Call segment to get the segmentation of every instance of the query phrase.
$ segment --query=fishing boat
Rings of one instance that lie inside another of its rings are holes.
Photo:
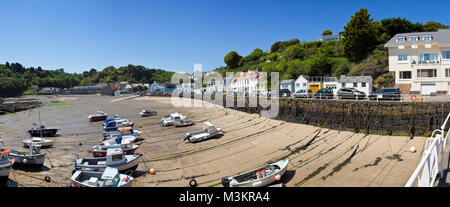
[[[72,175],[71,180],[74,184],[73,187],[127,187],[131,186],[132,181],[133,182],[134,178],[128,175],[120,174],[117,168],[107,167],[103,172],[95,171],[77,171]]]
[[[39,167],[43,166],[45,159],[46,154],[40,152],[40,145],[37,145],[33,143],[29,146],[29,151],[27,152],[12,150],[11,149],[10,156],[13,160],[15,166],[34,167]]]
[[[5,184],[7,181],[9,176],[10,170],[13,164],[13,160],[12,159],[11,160],[9,155],[11,151],[10,149],[2,148],[4,147],[0,146],[0,184]],[[4,143],[1,140],[0,141],[0,142]]]
[[[41,146],[41,148],[44,148],[53,146],[54,141],[52,140],[39,137],[34,137],[30,139],[26,139],[22,140],[23,143],[25,148],[27,148],[30,146],[28,145],[35,144]]]
[[[232,177],[222,179],[222,185],[225,187],[263,187],[269,185],[277,180],[276,177],[281,178],[287,170],[287,166],[290,160],[282,160],[248,172]]]
[[[103,141],[103,144],[110,144],[110,145],[115,144],[128,143],[126,142],[132,143],[136,141],[136,137],[134,136],[128,136],[130,135],[124,136],[120,135],[116,137],[112,137]]]
[[[133,171],[137,169],[139,162],[139,158],[143,156],[140,154],[124,155],[121,148],[111,148],[107,150],[107,154],[105,157],[85,158],[77,158],[75,161],[75,170],[88,171],[104,171],[108,167],[112,167],[116,168],[121,172],[126,172],[130,170]]]
[[[176,113],[172,113],[166,116],[161,119],[160,124],[163,126],[170,126],[174,125],[174,122],[179,122],[187,118],[187,116],[174,112]]]
[[[104,132],[102,132],[102,134],[105,138],[110,137],[117,137],[119,135],[123,135],[121,136],[128,135],[138,137],[142,134],[142,132],[138,130],[135,130],[131,127],[118,127],[116,131]]]
[[[191,120],[189,121],[185,121],[184,120],[175,122],[174,123],[173,125],[176,127],[182,127],[191,126],[195,124],[195,121]]]
[[[204,122],[205,126],[204,129],[196,131],[188,132],[186,133],[185,140],[187,140],[190,142],[197,142],[205,140],[213,137],[217,135],[222,131],[221,128],[216,127],[215,125],[210,122]]]
[[[109,114],[107,114],[102,111],[97,111],[97,114],[91,115],[88,116],[88,118],[90,122],[103,121],[107,119],[108,115]]]
[[[60,129],[54,128],[47,128],[43,125],[42,125],[38,128],[30,128],[32,129],[28,130],[28,134],[33,137],[50,137],[55,136],[57,132]],[[33,125],[35,125],[34,123]]]
[[[123,152],[123,154],[127,155],[130,154],[134,154],[134,153],[139,147],[139,145],[133,144],[132,144],[129,142],[123,142],[120,144],[108,144],[110,143],[103,144],[103,143],[99,145],[93,147],[89,152],[92,152],[94,157],[105,157],[107,153],[107,150],[111,148],[121,148]]]
[[[155,111],[147,110],[143,110],[139,113],[141,116],[142,117],[147,117],[156,115],[158,113]]]

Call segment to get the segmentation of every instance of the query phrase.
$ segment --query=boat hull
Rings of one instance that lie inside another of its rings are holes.
[[[287,166],[289,162],[289,160],[282,160],[275,163],[270,164],[270,165],[277,166],[280,168],[278,172],[274,173],[269,176],[263,178],[259,178],[259,179],[241,182],[237,182],[234,178],[240,176],[240,175],[233,177],[228,178],[228,180],[233,180],[229,183],[229,187],[262,187],[267,186],[276,181],[275,177],[279,174],[280,177],[284,175],[287,170]],[[249,172],[241,174],[241,175],[249,173]]]
[[[33,143],[33,142],[29,140],[25,140],[23,141],[24,147],[24,148],[28,148],[31,144],[34,144],[38,145],[42,148],[47,148],[53,146],[53,141],[47,141],[39,142],[35,142]]]
[[[92,151],[94,157],[105,157],[107,152],[107,150],[96,150]],[[134,154],[134,152],[138,149],[136,148],[133,148],[129,149],[124,149],[123,151],[124,155]]]
[[[13,159],[15,159],[14,166],[23,166],[38,167],[43,166],[45,159],[45,154],[40,154],[35,156],[23,155],[16,153],[11,152],[10,154],[10,158]]]
[[[103,121],[107,119],[107,115],[103,115],[105,116],[94,116],[89,118],[90,123],[91,122],[94,122]]]
[[[0,165],[0,184],[5,184],[7,181],[9,177],[11,166],[14,164],[11,162],[9,163],[5,163],[7,164]]]
[[[42,136],[45,137],[50,137],[55,136],[58,130],[59,129],[30,129],[29,131],[28,129],[28,134],[30,134],[30,136],[36,137],[40,137],[42,132]]]
[[[112,167],[117,168],[119,172],[124,173],[131,170],[131,171],[135,171],[137,168],[139,164],[139,158],[142,156],[139,156],[129,162],[118,165],[86,165],[75,163],[75,170],[88,171],[99,171],[101,172],[105,170],[107,166],[108,167]]]

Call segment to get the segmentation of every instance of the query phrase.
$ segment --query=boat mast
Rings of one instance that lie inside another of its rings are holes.
[[[38,108],[37,106],[38,110],[39,125],[39,129],[41,140],[42,138],[42,131],[41,126],[42,126],[41,122],[40,111],[40,105],[38,95],[38,87],[36,90],[36,96],[38,103]]]

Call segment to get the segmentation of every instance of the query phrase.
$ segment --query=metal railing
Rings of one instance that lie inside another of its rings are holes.
[[[444,163],[444,152],[447,140],[450,133],[450,129],[445,133],[446,126],[450,118],[450,112],[442,125],[440,129],[434,130],[431,136],[427,141],[424,147],[424,151],[422,159],[410,178],[404,187],[412,187],[417,179],[418,187],[430,187],[434,186],[435,181],[440,170],[440,178],[443,179]],[[440,160],[440,166],[438,165]]]

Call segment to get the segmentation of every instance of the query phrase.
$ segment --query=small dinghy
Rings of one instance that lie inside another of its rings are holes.
[[[43,125],[42,124],[40,128],[30,128],[32,129],[28,130],[28,134],[33,137],[50,137],[55,136],[58,130],[57,128],[47,128]]]
[[[136,137],[134,136],[126,136],[118,135],[120,136],[109,138],[111,139],[105,139],[107,140],[103,141],[103,144],[111,144],[109,145],[115,144],[130,143],[132,143],[136,141]]]
[[[89,121],[92,122],[103,121],[107,119],[108,115],[109,114],[107,114],[102,111],[97,111],[97,114],[91,115],[88,116]]]
[[[77,171],[72,175],[71,180],[74,184],[73,187],[127,187],[131,186],[132,181],[133,182],[134,178],[128,175],[122,174],[119,173],[117,168],[107,167],[103,172],[93,171]]]
[[[222,185],[225,187],[263,187],[269,185],[277,180],[276,178],[278,175],[280,179],[286,171],[289,160],[285,160],[281,160],[258,169],[248,172],[232,177],[222,179]]]
[[[174,125],[174,122],[178,122],[182,121],[188,117],[182,114],[176,113],[172,113],[166,116],[161,119],[160,124],[163,126],[170,126]]]
[[[35,144],[31,144],[30,146],[29,144],[29,151],[27,152],[18,151],[14,150],[11,150],[10,155],[10,156],[13,160],[15,166],[34,167],[39,167],[43,166],[45,159],[46,154],[40,152],[40,146]]]
[[[142,117],[147,117],[156,115],[158,113],[155,111],[147,110],[143,110],[139,113],[141,116]]]
[[[114,148],[121,148],[123,152],[123,154],[127,155],[130,154],[134,154],[134,153],[139,147],[139,145],[133,144],[132,144],[129,142],[123,142],[120,144],[110,144],[108,143],[95,146],[88,152],[92,152],[94,157],[105,157],[107,153],[107,149]]]
[[[187,140],[190,142],[197,142],[211,138],[219,134],[222,130],[214,125],[210,122],[204,122],[205,126],[203,130],[195,131],[186,133],[185,140]]]
[[[11,151],[12,150],[4,148],[2,147],[4,146],[0,146],[0,185],[1,185],[5,184],[8,180],[10,170],[13,164],[13,160],[12,159],[11,160],[9,155]],[[0,141],[2,144],[3,145],[3,143],[0,139]]]
[[[195,124],[195,121],[191,120],[192,121],[186,121],[183,120],[181,121],[174,122],[173,126],[174,125],[176,127],[182,127],[191,126]]]
[[[34,137],[30,139],[26,139],[22,140],[23,143],[25,148],[28,148],[29,146],[29,145],[33,144],[41,146],[41,148],[45,148],[53,146],[54,141],[49,139],[42,138],[36,137]]]
[[[75,161],[75,170],[88,171],[104,171],[108,167],[112,167],[116,168],[121,172],[126,172],[130,170],[133,171],[137,169],[139,162],[139,158],[143,156],[140,154],[124,155],[121,148],[111,148],[107,149],[107,153],[106,157],[88,158],[77,158]]]

